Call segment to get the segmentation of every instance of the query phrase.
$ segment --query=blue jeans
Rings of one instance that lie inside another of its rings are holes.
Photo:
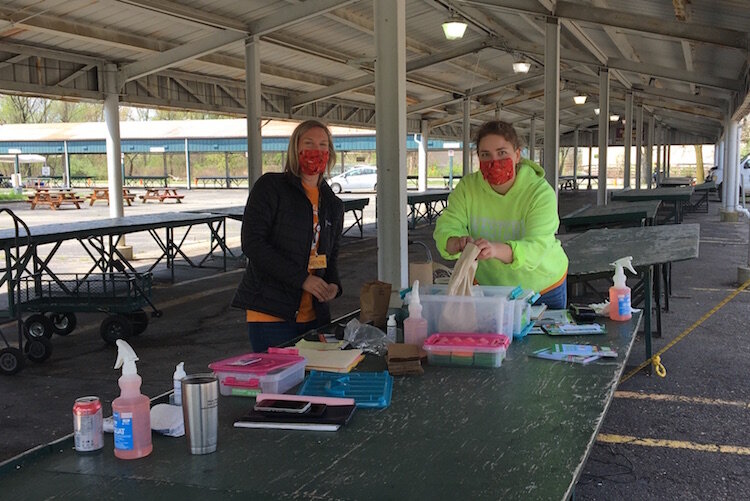
[[[567,278],[560,285],[542,295],[534,304],[546,304],[549,309],[567,309]]]
[[[275,347],[299,337],[308,331],[317,327],[317,321],[313,321],[305,323],[297,323],[285,321],[283,322],[248,322],[248,330],[250,343],[254,352],[266,352],[269,347]]]

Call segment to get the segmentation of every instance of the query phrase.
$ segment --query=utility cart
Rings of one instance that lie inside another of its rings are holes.
[[[105,342],[114,346],[117,339],[125,339],[144,332],[148,325],[149,316],[144,309],[148,305],[152,310],[151,316],[159,317],[161,313],[151,301],[152,273],[129,273],[124,271],[105,273],[67,274],[50,275],[46,274],[28,275],[21,278],[20,297],[19,307],[25,312],[35,312],[24,320],[26,332],[31,339],[50,338],[52,334],[67,335],[75,329],[77,322],[75,312],[102,312],[108,315],[101,323],[100,333]]]

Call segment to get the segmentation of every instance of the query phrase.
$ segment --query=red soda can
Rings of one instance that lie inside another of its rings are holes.
[[[87,396],[76,399],[73,407],[74,437],[75,449],[79,452],[91,452],[99,450],[103,447],[103,424],[102,407],[99,398],[95,396]]]

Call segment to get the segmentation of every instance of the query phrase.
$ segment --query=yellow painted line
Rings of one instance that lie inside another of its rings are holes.
[[[614,395],[615,398],[656,401],[675,403],[702,404],[705,405],[730,406],[750,409],[750,402],[724,400],[701,397],[693,397],[678,395],[641,393],[626,391],[621,391],[617,390]]]
[[[674,339],[648,359],[620,379],[620,383],[625,382],[650,364],[653,364],[658,375],[665,378],[666,371],[661,363],[660,356],[683,339],[724,306],[740,293],[750,286],[750,279],[746,281],[690,326],[681,333]]]
[[[597,438],[597,442],[611,444],[619,444],[676,449],[692,450],[695,451],[742,455],[750,455],[750,447],[715,444],[704,444],[687,441],[671,440],[647,438],[641,438],[630,436],[603,434],[599,434]]]
[[[710,288],[692,287],[691,290],[701,291],[712,292],[730,292],[734,291],[734,289],[726,288]],[[750,291],[746,290],[743,290],[742,293],[750,293]]]

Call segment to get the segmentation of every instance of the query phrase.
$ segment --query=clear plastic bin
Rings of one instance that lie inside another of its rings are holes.
[[[302,382],[304,378],[306,360],[297,354],[295,350],[270,348],[268,353],[249,353],[214,362],[209,365],[219,379],[220,395],[254,397],[260,393],[283,393]]]
[[[500,367],[510,343],[510,337],[503,335],[463,333],[438,333],[432,335],[424,342],[423,349],[428,353],[428,363],[434,365],[440,365],[470,367]]]
[[[420,286],[420,300],[422,307],[422,315],[427,321],[428,327],[427,331],[428,335],[443,331],[501,334],[512,335],[512,322],[514,312],[509,308],[507,299],[500,297],[470,296],[449,296],[445,295],[448,286],[440,285]]]

